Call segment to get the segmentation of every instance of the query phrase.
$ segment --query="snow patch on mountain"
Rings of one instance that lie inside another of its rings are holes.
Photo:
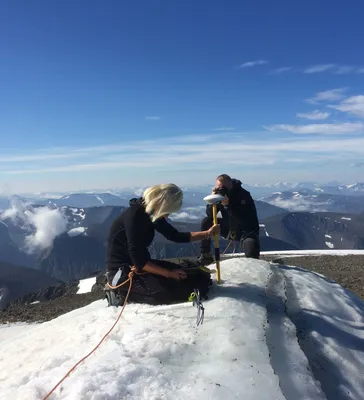
[[[78,227],[74,228],[68,231],[67,234],[72,237],[75,236],[77,236],[81,234],[84,234],[86,230],[86,228],[82,227]]]
[[[96,277],[93,277],[85,279],[79,281],[79,288],[77,292],[77,294],[82,294],[91,292],[93,285],[95,285],[96,281]]]
[[[101,204],[104,204],[105,203],[103,199],[99,196],[96,195],[95,198],[96,196],[97,200],[99,200]]]
[[[269,237],[270,236],[266,228],[266,225],[264,224],[259,224],[259,227],[264,229],[265,235]]]

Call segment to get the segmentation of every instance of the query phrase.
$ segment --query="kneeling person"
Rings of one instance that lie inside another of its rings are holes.
[[[172,213],[179,211],[182,205],[183,193],[179,187],[173,184],[154,185],[144,191],[142,198],[130,200],[130,206],[119,215],[113,223],[109,234],[106,267],[107,282],[112,286],[117,286],[128,279],[128,275],[132,267],[135,268],[129,300],[133,302],[139,302],[151,304],[169,304],[174,302],[187,301],[190,294],[196,289],[200,290],[201,297],[205,297],[212,283],[210,274],[199,269],[183,269],[179,265],[163,260],[156,260],[151,258],[148,248],[152,242],[157,231],[171,241],[179,243],[185,243],[207,239],[215,233],[219,233],[219,225],[214,225],[201,232],[180,232],[169,223],[166,218]],[[126,283],[118,289],[120,295],[125,297],[130,284]]]
[[[221,235],[225,238],[240,241],[247,258],[260,258],[259,223],[256,209],[254,201],[249,192],[243,188],[240,180],[232,179],[229,175],[224,174],[217,176],[215,187],[212,193],[220,193],[226,197],[221,203],[217,205],[217,209],[221,214],[221,218],[217,218],[221,229]],[[198,261],[201,265],[207,265],[213,262],[213,258],[211,252],[211,239],[201,240],[201,254]],[[201,221],[201,229],[209,229],[213,224],[212,206],[207,204],[206,209],[207,216]]]

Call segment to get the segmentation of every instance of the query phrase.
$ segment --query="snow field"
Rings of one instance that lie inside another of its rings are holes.
[[[243,258],[232,258],[221,262],[222,284],[213,286],[209,301],[204,301],[205,317],[203,325],[196,327],[196,309],[192,307],[154,313],[135,313],[140,310],[153,308],[147,305],[129,304],[116,327],[98,349],[75,370],[52,395],[50,399],[90,400],[143,399],[220,399],[269,400],[364,399],[364,305],[356,296],[322,276],[302,269]],[[39,324],[0,326],[0,340],[2,347],[0,354],[0,399],[41,400],[77,361],[91,351],[113,324],[122,308],[107,307],[106,301],[101,300],[45,323]]]

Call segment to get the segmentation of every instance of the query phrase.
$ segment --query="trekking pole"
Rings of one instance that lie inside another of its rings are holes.
[[[213,215],[213,223],[217,225],[217,204],[223,200],[224,200],[224,196],[223,196],[219,194],[214,194],[207,196],[203,199],[209,204],[212,205]],[[221,277],[220,272],[220,258],[219,239],[219,235],[215,234],[214,237],[215,256],[216,266],[216,279],[218,284],[220,284]]]

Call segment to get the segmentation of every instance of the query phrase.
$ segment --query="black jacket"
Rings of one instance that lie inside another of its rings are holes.
[[[190,241],[190,232],[180,232],[167,222],[166,218],[161,218],[153,223],[146,211],[140,199],[130,199],[130,207],[125,210],[116,218],[111,227],[108,240],[108,245],[106,263],[106,269],[112,271],[116,270],[123,265],[135,266],[138,269],[142,269],[151,258],[148,248],[154,239],[156,229],[159,232],[169,240],[176,242],[184,243]]]
[[[259,223],[255,203],[250,193],[241,186],[242,184],[240,180],[232,179],[233,183],[232,189],[228,191],[229,205],[224,207],[221,203],[217,205],[217,211],[220,211],[224,221],[228,223],[230,228],[246,235],[253,231],[257,235],[259,235]],[[207,205],[206,212],[208,217],[212,219],[212,205]]]

